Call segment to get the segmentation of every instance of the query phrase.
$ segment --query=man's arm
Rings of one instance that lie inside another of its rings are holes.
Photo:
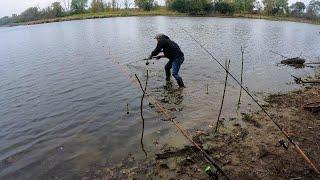
[[[155,49],[154,49],[149,57],[150,59],[154,56],[156,56],[160,53],[163,48],[164,43],[160,41],[159,43],[158,41],[158,43]]]
[[[155,57],[153,58],[155,58],[159,60],[159,59],[167,57],[164,55],[159,55]]]

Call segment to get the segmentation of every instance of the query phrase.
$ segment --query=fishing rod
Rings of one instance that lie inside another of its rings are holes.
[[[124,65],[128,64],[135,63],[143,61],[147,61],[146,64],[147,65],[149,65],[149,61],[156,61],[160,59],[162,57],[154,56],[150,59],[151,58],[146,58],[138,60],[131,61],[120,64],[120,65]]]
[[[223,66],[218,59],[214,57],[212,53],[206,48],[197,40],[192,36],[190,35],[188,31],[181,27],[182,30],[194,41],[207,53],[211,56],[211,58],[217,62],[230,76],[251,98],[261,109],[269,118],[276,126],[282,133],[287,139],[295,148],[295,149],[303,158],[312,168],[316,173],[320,174],[320,172],[316,166],[314,164],[301,149],[291,138],[286,131],[282,128],[260,104],[247,89],[243,87],[243,85],[238,81],[240,80],[236,79],[234,75],[230,73],[228,69]]]
[[[137,75],[135,74],[136,79],[133,78],[125,67],[118,63],[117,62],[111,53],[110,49],[109,52],[110,57],[111,55],[112,60],[115,64],[119,65],[119,69],[133,82],[136,87],[141,89],[147,98],[150,103],[155,105],[160,112],[167,118],[167,120],[171,121],[174,125],[182,134],[182,135],[202,153],[207,161],[221,173],[227,180],[231,180],[231,179],[220,167],[211,157],[211,156],[204,151],[191,137],[188,133],[183,127],[179,125],[177,121],[175,121],[173,116],[152,96],[148,93],[146,89],[143,88],[141,83]]]

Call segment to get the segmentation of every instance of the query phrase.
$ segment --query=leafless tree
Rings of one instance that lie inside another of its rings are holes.
[[[70,10],[70,0],[63,0],[64,8],[65,12],[69,12]]]
[[[124,5],[125,9],[129,9],[132,3],[129,2],[129,0],[124,0]]]

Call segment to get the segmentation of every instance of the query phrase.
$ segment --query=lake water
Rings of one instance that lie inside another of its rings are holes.
[[[272,50],[293,57],[301,55],[309,61],[319,61],[320,51],[320,26],[300,23],[245,19],[190,17],[128,17],[86,20],[27,26],[0,28],[0,179],[45,179],[57,177],[67,179],[74,177],[88,170],[92,164],[116,164],[129,154],[133,154],[138,161],[144,157],[140,147],[141,120],[139,115],[141,91],[136,88],[113,60],[117,61],[132,74],[136,73],[143,80],[147,68],[151,71],[148,83],[149,92],[160,100],[174,115],[181,124],[191,132],[198,128],[206,128],[217,120],[224,83],[225,73],[181,28],[185,29],[197,39],[224,64],[225,59],[231,59],[231,72],[238,78],[240,77],[241,59],[241,46],[245,46],[244,61],[244,84],[258,96],[263,92],[268,93],[283,92],[297,88],[291,76],[312,76],[319,68],[296,68],[276,65],[282,58],[268,51]],[[167,60],[163,59],[147,66],[142,62],[127,63],[147,57],[156,45],[154,38],[156,33],[165,33],[179,44],[186,56],[180,72],[188,88],[179,92],[175,81],[172,88],[165,88],[164,72],[163,67]],[[155,148],[155,142],[172,146],[180,146],[185,143],[182,136],[167,122],[161,121],[162,117],[145,103],[144,107],[146,123],[144,143],[150,159]],[[237,117],[235,111],[240,88],[229,78],[222,118]],[[258,108],[244,94],[241,111],[252,111]],[[127,103],[129,108],[129,114],[127,114]],[[209,88],[207,95],[207,84]]]

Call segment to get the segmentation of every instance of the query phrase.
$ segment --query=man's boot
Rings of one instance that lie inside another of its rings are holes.
[[[185,88],[185,86],[181,77],[180,76],[177,80],[177,82],[180,88],[181,87]]]

